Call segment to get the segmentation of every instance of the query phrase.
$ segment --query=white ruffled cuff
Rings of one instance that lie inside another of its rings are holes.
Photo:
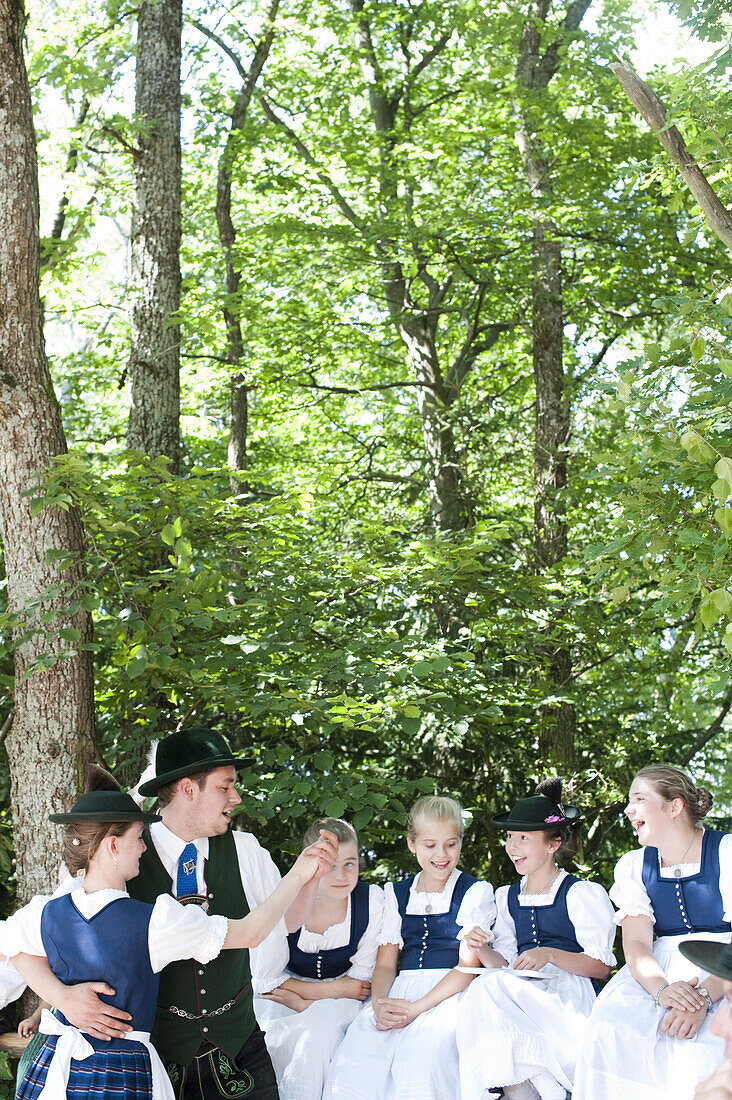
[[[583,946],[583,952],[590,957],[599,961],[611,967],[616,964],[616,959],[612,951],[606,947],[595,945]]]
[[[652,910],[638,905],[637,906],[629,905],[617,911],[614,917],[616,925],[620,925],[623,920],[627,917],[643,916],[649,918],[654,925],[655,923],[655,917]]]
[[[255,996],[260,996],[266,993],[269,993],[285,982],[291,975],[283,971],[276,974],[252,976],[252,989]]]

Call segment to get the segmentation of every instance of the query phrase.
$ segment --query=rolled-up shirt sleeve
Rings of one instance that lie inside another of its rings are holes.
[[[281,880],[281,875],[271,856],[249,832],[233,831],[237,853],[240,875],[249,909],[253,910],[269,897]],[[285,920],[281,919],[261,944],[250,950],[250,962],[254,995],[270,992],[285,981],[288,977],[287,968],[289,953]]]
[[[182,905],[168,894],[159,896],[154,905],[148,930],[148,944],[153,972],[158,973],[171,962],[184,959],[195,959],[204,965],[220,954],[228,929],[228,919],[220,915],[209,916],[197,905]]]
[[[10,916],[4,923],[2,943],[2,953],[11,958],[20,953],[42,956],[46,955],[41,936],[41,919],[44,907],[51,897],[39,895],[32,898],[30,902]]]

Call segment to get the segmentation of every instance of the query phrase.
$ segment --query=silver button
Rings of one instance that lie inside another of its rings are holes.
[[[198,972],[199,976],[203,976],[204,975],[204,971],[203,969],[199,969]]]
[[[203,1027],[202,1029],[203,1033],[207,1033],[209,1029],[207,1027]]]
[[[200,991],[201,994],[206,994],[206,990],[203,988],[201,988]]]
[[[207,1011],[204,1007],[202,1010],[202,1015],[205,1014],[207,1014]]]

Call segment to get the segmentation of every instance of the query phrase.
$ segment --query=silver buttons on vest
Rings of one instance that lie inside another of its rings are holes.
[[[421,968],[423,963],[428,941],[429,931],[428,921],[426,917],[423,917],[424,926],[418,963],[418,967]]]
[[[685,905],[680,882],[678,880],[674,883],[676,891],[677,899],[682,919],[687,929],[693,932],[693,926],[689,919],[685,909]]]

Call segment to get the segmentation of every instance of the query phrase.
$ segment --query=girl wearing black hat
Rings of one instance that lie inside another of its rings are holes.
[[[732,935],[732,836],[703,829],[701,822],[711,806],[712,796],[678,768],[661,764],[644,768],[633,779],[625,812],[640,845],[622,856],[615,869],[615,882],[609,893],[618,910],[616,920],[621,926],[626,964],[604,989],[593,1010],[578,1067],[575,1100],[691,1100],[697,1083],[714,1069],[722,1057],[723,1043],[709,1030],[715,1004],[722,992],[720,981],[684,957],[679,947],[689,936],[711,936],[728,943]]]
[[[492,946],[483,929],[473,929],[466,940],[490,970],[476,979],[463,996],[458,1027],[462,1100],[479,1100],[485,1089],[502,1090],[505,1097],[563,1100],[572,1087],[579,1043],[595,998],[593,979],[606,979],[615,960],[611,951],[615,935],[612,905],[603,887],[596,883],[580,880],[558,867],[556,858],[581,814],[575,807],[562,804],[562,780],[550,779],[539,785],[536,795],[519,801],[513,809],[494,818],[494,824],[507,831],[506,851],[521,877],[519,883],[496,890],[497,915]]]
[[[68,814],[51,814],[51,820],[65,824],[64,862],[75,879],[72,889],[49,898],[37,898],[8,919],[4,927],[3,950],[11,958],[21,954],[46,956],[54,976],[42,994],[61,1011],[57,1017],[45,1011],[40,1030],[50,1037],[39,1051],[19,1087],[18,1100],[90,1100],[101,1095],[113,1095],[120,1100],[173,1100],[172,1086],[149,1039],[155,1012],[159,971],[171,961],[194,958],[205,964],[225,948],[247,949],[259,943],[283,915],[304,883],[333,864],[337,848],[326,835],[304,852],[267,901],[239,921],[205,914],[197,905],[184,906],[166,894],[153,905],[131,899],[124,884],[136,875],[143,850],[142,823],[158,818],[142,811],[108,774],[91,767],[86,791]],[[122,1039],[98,1041],[72,1027],[61,1013],[68,986],[88,982],[106,982],[113,990],[105,999],[131,1015],[132,1030]]]

